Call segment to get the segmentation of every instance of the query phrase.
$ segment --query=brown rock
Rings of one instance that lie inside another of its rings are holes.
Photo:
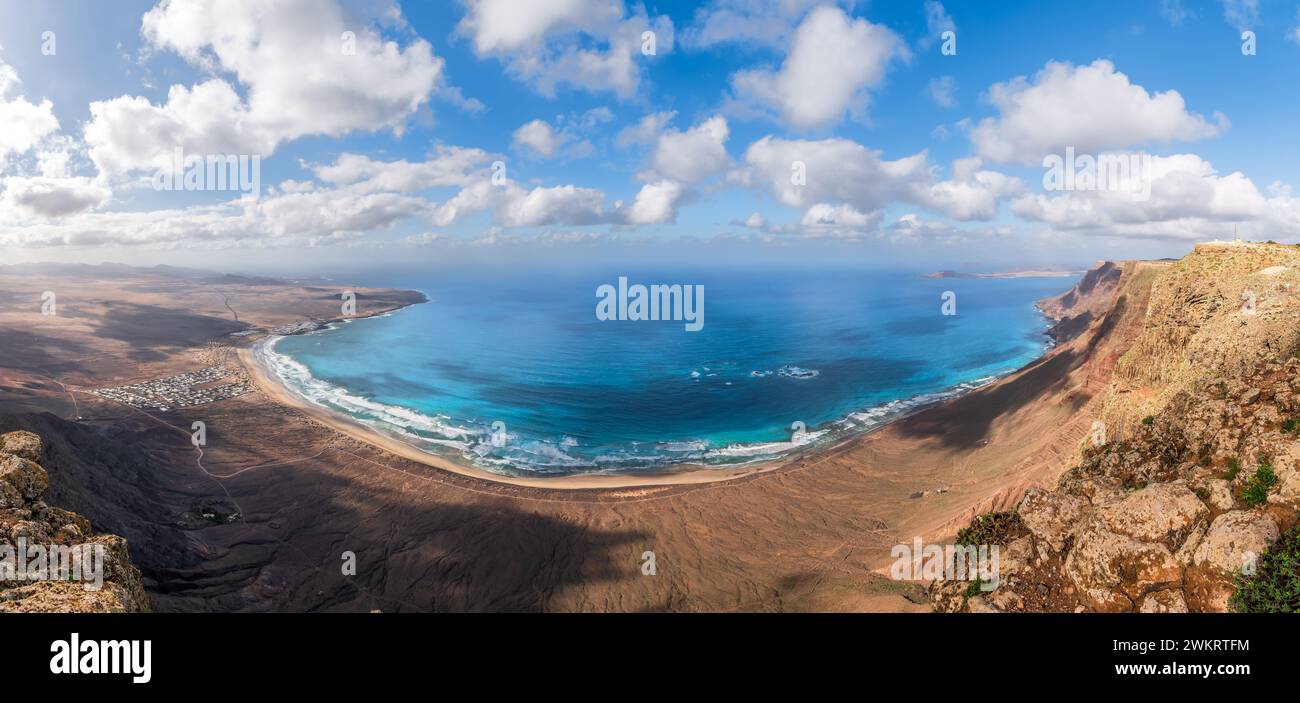
[[[0,482],[9,483],[24,499],[31,500],[39,498],[48,486],[48,477],[44,469],[37,464],[31,461],[16,455],[0,455]]]
[[[35,434],[24,431],[16,431],[0,435],[0,453],[6,453],[15,455],[27,460],[38,463],[42,460],[43,446],[40,438]]]
[[[1177,589],[1168,589],[1154,592],[1145,596],[1139,609],[1142,613],[1187,613],[1188,610],[1182,590]]]
[[[1121,501],[1100,508],[1100,514],[1107,527],[1114,532],[1142,542],[1159,542],[1174,550],[1181,544],[1196,522],[1208,517],[1209,511],[1190,489],[1180,482],[1153,485],[1135,492]]]
[[[1145,542],[1109,530],[1102,519],[1095,517],[1089,519],[1079,533],[1065,563],[1065,573],[1078,588],[1085,604],[1096,610],[1105,612],[1128,611],[1145,595],[1153,591],[1180,586],[1182,582],[1182,570],[1165,544]]]
[[[1227,610],[1229,598],[1235,590],[1234,578],[1245,569],[1253,568],[1254,562],[1279,536],[1278,526],[1267,514],[1241,510],[1222,514],[1215,519],[1194,554],[1192,562],[1187,571],[1187,590],[1188,604],[1191,610],[1221,612]]]
[[[1049,492],[1034,488],[1027,491],[1017,510],[1023,523],[1037,539],[1046,544],[1050,551],[1057,552],[1061,551],[1079,520],[1088,508],[1087,500],[1061,492]]]

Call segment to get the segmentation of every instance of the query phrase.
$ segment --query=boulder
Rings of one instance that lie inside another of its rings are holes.
[[[1154,591],[1182,586],[1182,570],[1171,552],[1164,544],[1140,541],[1130,536],[1111,531],[1098,515],[1088,519],[1078,534],[1065,562],[1066,575],[1080,591],[1083,602],[1094,610],[1106,612],[1129,611],[1147,594]]]
[[[1061,492],[1050,492],[1034,488],[1027,491],[1017,510],[1023,522],[1037,540],[1046,545],[1051,552],[1061,551],[1079,520],[1088,508],[1088,502],[1082,498]]]
[[[1214,520],[1193,556],[1192,562],[1187,571],[1187,595],[1189,606],[1194,611],[1222,612],[1228,610],[1228,600],[1235,590],[1234,578],[1238,575],[1254,568],[1255,561],[1279,536],[1278,526],[1266,513],[1240,510],[1222,514]]]
[[[24,431],[15,431],[0,435],[0,453],[6,453],[15,455],[30,461],[39,463],[42,459],[43,447],[41,439],[35,434]]]
[[[1198,521],[1208,518],[1209,510],[1189,488],[1180,482],[1171,482],[1152,485],[1137,491],[1117,502],[1102,507],[1099,512],[1102,519],[1110,530],[1141,542],[1159,542],[1176,551]]]
[[[14,454],[0,454],[0,482],[7,483],[15,490],[18,495],[27,500],[35,500],[41,497],[48,486],[48,476],[45,470],[39,465],[32,461]]]

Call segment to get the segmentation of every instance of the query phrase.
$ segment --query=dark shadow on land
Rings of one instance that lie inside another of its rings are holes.
[[[898,430],[903,436],[936,440],[948,448],[959,449],[974,448],[987,437],[992,424],[998,417],[1017,411],[1047,394],[1064,390],[1069,373],[1091,357],[1097,345],[1111,334],[1126,310],[1126,297],[1120,296],[1082,351],[1059,349],[1019,371],[1017,377],[984,389],[978,390],[946,403],[926,410],[898,424]],[[1070,401],[1077,403],[1087,402],[1084,397]]]
[[[51,478],[46,502],[83,514],[97,530],[125,536],[157,611],[431,611],[546,611],[551,598],[571,586],[640,577],[638,556],[648,537],[645,532],[593,530],[568,520],[566,514],[545,515],[529,511],[526,502],[402,490],[402,482],[357,481],[346,471],[315,470],[310,462],[250,472],[222,482],[231,495],[197,470],[186,434],[165,428],[95,427],[46,414],[0,415],[0,433],[23,428],[41,435],[47,444],[44,464]],[[183,514],[204,500],[211,505],[239,505],[245,513],[237,522],[187,530],[181,525]],[[240,462],[251,465],[279,458],[258,454],[243,443]],[[356,575],[343,575],[343,553],[356,555]]]
[[[160,347],[179,348],[200,346],[213,339],[249,328],[248,324],[217,317],[189,313],[155,306],[121,302],[109,302],[102,321],[95,331],[95,335],[125,342],[133,347],[128,357],[137,362],[164,361],[169,355],[157,349]]]

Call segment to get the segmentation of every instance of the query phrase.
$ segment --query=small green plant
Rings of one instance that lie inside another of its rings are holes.
[[[1195,490],[1195,494],[1203,501],[1207,501],[1210,499],[1211,495],[1210,491],[1204,487],[1200,487]]]
[[[992,512],[977,516],[969,526],[959,531],[955,541],[956,545],[1004,545],[1027,531],[1018,513],[1013,511],[1006,512]]]
[[[1237,591],[1229,599],[1229,607],[1236,612],[1300,612],[1300,524],[1290,530],[1258,557],[1253,574],[1240,574],[1236,580]]]
[[[1153,425],[1154,421],[1154,416],[1149,415],[1142,418],[1141,423],[1145,426],[1149,426]]]
[[[1223,477],[1223,479],[1230,481],[1234,480],[1240,471],[1240,464],[1237,458],[1231,456],[1227,461],[1228,468]]]
[[[1284,433],[1291,434],[1296,432],[1300,427],[1300,418],[1293,417],[1286,420],[1282,423],[1281,428]]]
[[[1240,498],[1250,507],[1254,507],[1265,502],[1271,489],[1277,484],[1278,478],[1271,466],[1267,463],[1262,463],[1243,489]]]

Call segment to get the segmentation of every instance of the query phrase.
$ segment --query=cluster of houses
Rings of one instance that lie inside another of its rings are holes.
[[[249,391],[249,384],[244,380],[213,386],[205,385],[231,376],[230,371],[222,366],[212,366],[201,370],[120,387],[99,389],[92,392],[98,396],[124,403],[142,409],[162,411],[205,404],[241,395]]]

